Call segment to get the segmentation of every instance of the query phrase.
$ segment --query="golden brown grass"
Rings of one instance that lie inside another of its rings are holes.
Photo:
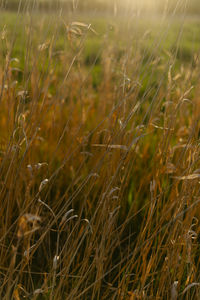
[[[120,52],[117,41],[124,38],[116,26],[113,39],[105,36],[100,50],[101,80],[95,85],[92,71],[96,66],[95,61],[89,68],[85,66],[83,53],[88,34],[96,34],[90,25],[76,22],[69,25],[64,48],[60,52],[58,44],[61,29],[64,24],[62,17],[56,19],[63,24],[49,28],[50,38],[45,35],[40,21],[35,33],[31,17],[19,16],[26,24],[24,64],[19,69],[17,59],[12,57],[19,31],[10,36],[5,26],[1,33],[2,43],[0,73],[1,90],[0,97],[0,140],[1,144],[0,187],[0,299],[16,299],[147,299],[199,299],[199,223],[200,203],[199,186],[200,182],[199,141],[200,91],[198,55],[194,57],[193,62],[176,65],[176,53],[165,53],[162,58],[153,46],[147,59],[139,43],[134,45],[126,38],[126,51]],[[132,32],[127,23],[127,36]],[[159,40],[153,42],[158,49]]]

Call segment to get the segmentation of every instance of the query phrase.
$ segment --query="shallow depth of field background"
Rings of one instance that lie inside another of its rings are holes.
[[[95,0],[59,0],[0,0],[0,258],[0,299],[10,300],[33,299],[84,299],[88,300],[109,299],[200,299],[199,259],[200,255],[200,163],[199,159],[200,127],[200,3],[196,0],[131,0]]]

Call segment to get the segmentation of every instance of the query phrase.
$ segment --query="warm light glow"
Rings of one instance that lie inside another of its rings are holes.
[[[158,12],[165,12],[176,7],[181,7],[179,6],[185,7],[185,6],[188,2],[188,0],[180,0],[182,1],[176,0],[110,0],[116,2],[114,3],[120,5],[118,6],[124,5],[131,9],[138,10],[141,12],[147,11]]]
[[[166,0],[158,0],[160,1],[156,0],[125,0],[127,3],[127,4],[137,8],[141,7],[147,9],[152,8],[150,9],[155,8],[156,8],[157,5],[162,2],[163,3],[168,1]],[[120,0],[122,1],[124,0],[122,0]]]

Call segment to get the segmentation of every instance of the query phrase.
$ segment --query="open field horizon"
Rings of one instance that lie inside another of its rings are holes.
[[[108,1],[104,0],[94,0],[96,1],[88,0],[81,1],[79,0],[37,0],[39,1],[31,0],[8,0],[10,1],[1,0],[0,5],[1,9],[9,9],[17,11],[20,7],[19,11],[23,11],[25,7],[25,9],[40,10],[47,11],[63,9],[64,10],[73,12],[77,11],[84,12],[82,11],[91,12],[98,11],[111,14],[130,13],[136,13],[140,12],[143,14],[150,14],[154,13],[163,14],[167,14],[169,15],[175,12],[177,14],[181,14],[185,13],[190,15],[198,15],[200,11],[199,2],[198,0],[186,0],[182,1],[166,0],[123,0],[125,1],[117,0],[112,0]]]
[[[163,1],[158,13],[149,6],[145,14],[143,10],[125,9],[122,14],[119,10],[120,1],[116,1],[114,6],[102,1],[68,1],[70,10],[61,9],[61,2],[52,3],[43,1],[43,7],[36,1],[1,1],[0,24],[0,245],[0,299],[11,300],[31,299],[36,300],[100,300],[169,299],[200,299],[200,158],[200,20],[198,16],[200,5],[197,1]]]

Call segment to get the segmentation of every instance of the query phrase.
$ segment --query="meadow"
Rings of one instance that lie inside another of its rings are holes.
[[[197,14],[200,5],[195,0],[189,10],[180,0],[173,9],[161,5],[159,12],[149,13],[142,10],[110,8],[99,2],[98,10],[89,2],[78,10],[78,1],[73,1],[70,9],[62,8],[57,0],[48,12],[44,3],[37,7],[35,1],[13,1],[6,7],[6,1],[2,1],[0,15],[0,239],[0,299],[11,300],[31,299],[46,300],[161,299],[200,299],[200,293],[200,228],[199,224],[200,206],[200,58],[200,21]]]

